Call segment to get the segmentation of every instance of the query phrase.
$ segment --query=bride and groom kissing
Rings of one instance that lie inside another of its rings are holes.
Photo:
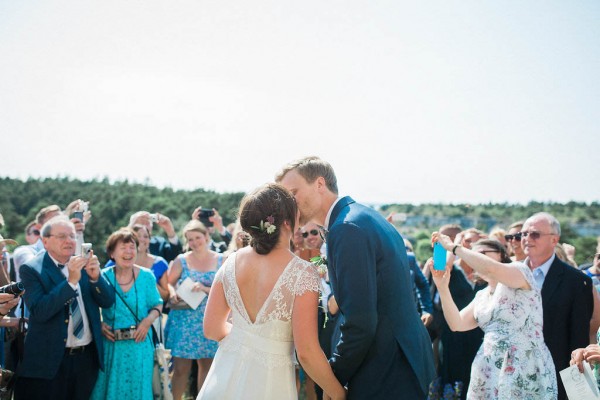
[[[378,399],[382,398],[425,399],[428,387],[435,375],[430,338],[416,311],[404,244],[396,229],[374,210],[357,203],[350,197],[338,197],[337,181],[332,165],[317,157],[308,157],[285,165],[276,177],[277,184],[268,184],[245,196],[240,206],[240,224],[252,236],[251,245],[230,256],[217,274],[207,304],[204,323],[205,336],[220,341],[218,351],[198,399],[285,399],[297,398],[294,372],[294,352],[305,370],[323,390],[325,399]],[[317,336],[317,315],[319,276],[315,266],[294,256],[288,247],[297,223],[302,225],[310,221],[322,226],[327,235],[327,254],[329,275],[334,295],[344,318],[339,341],[328,361],[320,348]]]

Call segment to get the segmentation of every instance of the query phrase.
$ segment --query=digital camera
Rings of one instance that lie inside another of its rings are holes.
[[[198,215],[198,219],[206,226],[209,227],[213,225],[213,224],[209,219],[209,217],[211,217],[215,215],[215,213],[213,209],[201,209]]]
[[[23,293],[24,289],[25,290],[24,286],[22,282],[16,282],[0,287],[0,293],[3,293],[12,294],[16,297]]]

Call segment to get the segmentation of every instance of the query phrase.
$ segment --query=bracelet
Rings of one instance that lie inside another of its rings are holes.
[[[462,247],[459,245],[455,245],[452,250],[452,254],[456,256],[456,250],[458,247]]]
[[[157,307],[152,307],[149,312],[149,313],[153,311],[153,310],[156,311],[157,311],[159,317],[160,317],[162,313],[161,312]]]

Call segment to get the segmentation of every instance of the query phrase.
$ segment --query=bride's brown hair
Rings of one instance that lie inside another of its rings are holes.
[[[267,255],[275,246],[279,240],[282,224],[287,220],[293,232],[295,227],[295,221],[297,213],[297,207],[296,202],[292,194],[284,187],[278,184],[272,183],[258,188],[244,197],[241,202],[240,207],[239,217],[241,225],[244,231],[251,235],[251,239],[250,244],[258,254]],[[264,225],[269,222],[275,227],[275,230],[268,230]]]

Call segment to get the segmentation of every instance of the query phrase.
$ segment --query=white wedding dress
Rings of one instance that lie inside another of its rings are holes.
[[[236,280],[235,269],[235,252],[227,260],[216,276],[214,282],[222,282],[227,302],[230,306],[233,326],[231,332],[219,342],[219,347],[202,389],[196,400],[217,399],[297,399],[295,375],[295,359],[291,320],[295,297],[303,294],[307,291],[319,292],[320,282],[316,266],[295,256],[286,266],[257,315],[255,323],[251,321],[243,303]]]

